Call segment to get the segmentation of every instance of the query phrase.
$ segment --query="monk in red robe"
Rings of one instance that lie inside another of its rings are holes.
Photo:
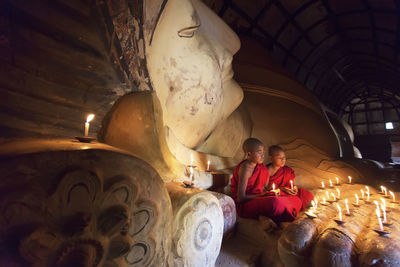
[[[246,159],[239,163],[235,169],[231,181],[232,196],[236,204],[238,215],[245,218],[259,219],[263,223],[266,217],[272,219],[276,224],[284,221],[293,221],[297,214],[296,208],[301,207],[301,201],[297,196],[288,194],[283,197],[275,196],[275,192],[266,189],[269,184],[269,172],[267,167],[263,164],[264,158],[264,145],[258,139],[250,138],[244,142],[243,147],[246,157]]]
[[[268,183],[268,187],[271,188],[272,187],[279,188],[281,192],[281,197],[285,198],[289,201],[286,207],[295,217],[300,210],[304,210],[309,203],[313,198],[312,194],[306,190],[302,188],[298,188],[294,185],[294,181],[295,175],[294,170],[289,167],[285,165],[286,161],[286,157],[283,149],[279,146],[274,145],[269,148],[269,155],[271,162],[267,167],[270,174],[271,175]]]

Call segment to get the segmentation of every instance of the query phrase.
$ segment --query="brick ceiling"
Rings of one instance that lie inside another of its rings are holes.
[[[398,100],[394,105],[397,109],[400,102],[396,97],[400,92],[400,0],[242,0],[204,0],[204,2],[229,24],[239,35],[249,35],[257,39],[271,54],[279,63],[308,88],[327,106],[337,113],[342,114],[347,106],[355,99],[364,99],[370,97]]]

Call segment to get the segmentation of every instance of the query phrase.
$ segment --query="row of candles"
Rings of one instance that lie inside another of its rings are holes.
[[[389,226],[390,224],[387,219],[386,213],[390,211],[389,210],[386,205],[386,202],[384,198],[380,198],[380,201],[374,200],[373,202],[376,206],[376,214],[378,219],[379,227],[379,234],[388,234],[388,232],[385,232],[383,226],[385,225]],[[360,198],[356,192],[355,197],[355,201],[357,201],[352,204],[358,208],[360,205],[360,200],[364,200],[365,203],[371,203],[370,196],[370,191],[368,186],[365,186],[365,190],[362,189],[360,190],[361,196]],[[321,205],[327,205],[327,201],[331,203],[336,202],[340,197],[340,189],[336,187],[336,193],[325,191],[326,197],[322,197]],[[381,186],[381,194],[386,198],[392,198],[391,203],[397,203],[394,192],[388,191],[385,186]],[[314,218],[318,216],[314,215],[317,211],[318,204],[318,200],[314,199],[311,203],[312,203],[312,207],[307,213],[307,215]],[[340,224],[344,223],[341,206],[337,202],[336,205],[338,212],[338,218],[340,219],[334,221]],[[351,215],[349,207],[348,199],[346,197],[345,202],[345,215],[349,216]],[[334,186],[332,180],[329,180],[329,187],[333,188]],[[336,177],[336,185],[340,185],[340,181],[338,177]],[[351,176],[348,176],[348,183],[352,184],[351,180]],[[324,182],[321,182],[321,188],[325,189]]]

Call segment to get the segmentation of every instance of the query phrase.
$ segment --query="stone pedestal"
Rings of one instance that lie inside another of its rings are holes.
[[[67,140],[30,140],[5,143],[0,146],[0,266],[165,266],[170,248],[172,212],[168,194],[160,177],[147,163],[124,152],[103,144],[90,144]]]

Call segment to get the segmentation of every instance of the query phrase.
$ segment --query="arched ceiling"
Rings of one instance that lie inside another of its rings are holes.
[[[378,91],[383,95],[392,94],[400,96],[400,0],[247,0],[204,0],[204,2],[218,14],[239,34],[249,35],[259,40],[277,61],[296,78],[317,95],[322,102],[336,112],[342,114],[346,106],[354,99],[363,95],[374,94]]]

